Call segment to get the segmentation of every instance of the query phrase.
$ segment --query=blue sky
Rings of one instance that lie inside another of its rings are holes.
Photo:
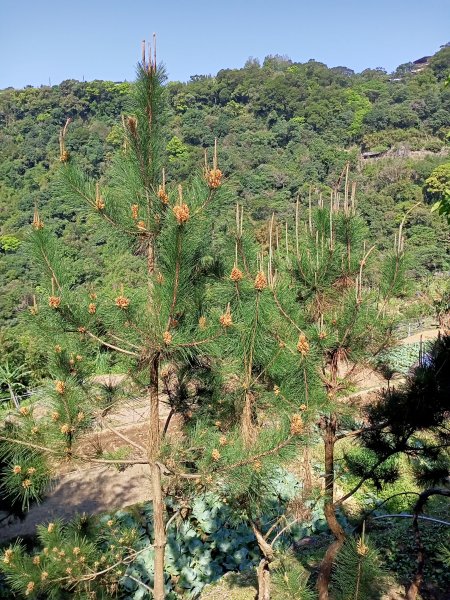
[[[269,54],[287,55],[294,61],[304,62],[312,58],[332,66],[345,65],[359,72],[365,68],[383,67],[390,71],[400,64],[436,52],[440,45],[450,41],[450,0],[338,0],[278,0],[274,1],[238,0],[213,1],[195,0],[71,0],[0,0],[0,87],[50,84],[55,84],[65,79],[86,79],[133,80],[134,67],[140,56],[141,39],[150,39],[154,31],[158,37],[158,56],[166,65],[170,80],[188,80],[192,74],[214,74],[222,68],[242,67],[249,56],[262,59]]]

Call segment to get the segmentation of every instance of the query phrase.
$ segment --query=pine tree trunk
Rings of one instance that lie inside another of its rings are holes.
[[[164,504],[161,481],[161,472],[159,466],[155,463],[151,463],[151,474],[153,501],[153,516],[154,538],[154,577],[153,596],[154,600],[164,600],[165,596],[164,587],[164,563],[166,539],[164,520]]]
[[[261,560],[257,569],[258,594],[257,599],[260,600],[270,600],[270,584],[271,582],[269,566],[269,561],[265,558]]]
[[[18,411],[20,407],[19,400],[18,402],[16,395],[15,397],[14,391],[11,385],[7,383],[10,394],[11,400],[14,407],[15,405],[15,407]]]
[[[164,587],[164,562],[166,539],[164,519],[164,503],[160,469],[157,463],[160,450],[161,439],[159,415],[159,391],[158,387],[160,354],[156,354],[152,359],[150,370],[150,421],[148,451],[148,458],[150,466],[152,490],[154,538],[153,542],[154,550],[154,577],[153,596],[154,600],[164,600],[165,596]]]
[[[319,600],[329,600],[329,587],[333,563],[335,558],[345,539],[345,534],[336,517],[334,505],[334,448],[336,440],[336,434],[337,422],[336,415],[332,415],[325,419],[324,434],[325,466],[324,514],[329,527],[336,539],[328,548],[321,564],[317,583],[317,587],[319,595]]]
[[[245,396],[244,406],[241,419],[241,424],[242,434],[245,446],[247,447],[251,446],[254,442],[256,438],[256,428],[254,410],[254,396],[252,392],[247,390]]]
[[[420,531],[418,522],[419,514],[422,512],[423,508],[429,497],[435,495],[450,496],[450,490],[437,488],[430,488],[421,493],[414,508],[413,528],[417,547],[417,567],[411,583],[407,590],[406,597],[407,600],[416,600],[420,590],[423,580],[425,564],[425,548]]]
[[[260,550],[264,557],[260,562],[257,568],[257,573],[258,591],[257,600],[270,600],[271,577],[269,565],[274,560],[274,554],[272,546],[268,543],[255,523],[252,523],[252,529],[257,541]]]

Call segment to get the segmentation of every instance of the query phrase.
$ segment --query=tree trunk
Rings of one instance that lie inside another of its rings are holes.
[[[270,600],[270,585],[271,581],[270,578],[269,561],[264,557],[260,562],[257,571],[258,594],[257,599],[260,600]]]
[[[165,596],[164,585],[165,580],[164,575],[164,565],[166,538],[164,519],[164,504],[161,481],[161,472],[159,466],[155,463],[151,463],[151,474],[153,501],[153,515],[154,537],[154,577],[153,596],[154,600],[164,600]]]
[[[250,391],[246,389],[245,396],[244,406],[241,419],[241,424],[242,434],[245,446],[248,447],[252,445],[255,441],[256,437],[256,427],[254,409],[254,394]]]
[[[429,488],[420,494],[419,498],[416,503],[414,510],[413,528],[417,547],[417,565],[415,574],[411,583],[407,590],[406,596],[407,600],[416,600],[422,584],[425,564],[425,548],[420,531],[418,520],[419,515],[430,496],[435,495],[450,496],[450,490],[438,488]]]
[[[19,402],[16,397],[14,393],[14,391],[11,385],[7,383],[10,394],[11,399],[13,406],[15,406],[16,409],[19,410],[20,406]]]
[[[159,354],[155,354],[151,361],[150,372],[150,421],[148,447],[148,457],[151,475],[153,509],[154,547],[154,577],[153,596],[154,600],[164,600],[165,596],[164,587],[164,560],[166,540],[164,517],[164,503],[161,479],[161,472],[157,462],[160,450],[161,438],[159,415],[159,391],[158,387],[159,369]]]
[[[260,550],[264,557],[260,562],[257,568],[257,573],[258,591],[257,600],[270,600],[271,575],[269,566],[274,558],[274,552],[272,546],[268,543],[255,523],[252,523],[252,529],[257,541]]]
[[[317,587],[319,595],[319,600],[329,600],[329,587],[333,563],[335,558],[345,539],[345,534],[336,517],[334,503],[334,448],[336,441],[336,434],[337,422],[336,415],[332,415],[324,420],[324,436],[325,470],[324,512],[329,527],[336,539],[328,548],[321,564],[317,583]]]

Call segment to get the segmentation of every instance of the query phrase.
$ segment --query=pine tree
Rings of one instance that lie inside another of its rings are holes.
[[[313,209],[311,195],[306,219],[301,219],[299,202],[297,202],[295,222],[293,228],[287,223],[282,227],[272,218],[268,233],[267,252],[260,259],[267,283],[269,301],[273,304],[272,329],[283,351],[268,372],[285,402],[298,411],[306,436],[310,438],[315,422],[321,432],[324,450],[325,489],[324,494],[324,514],[336,541],[328,550],[322,565],[318,581],[320,600],[327,600],[333,560],[346,535],[335,514],[339,507],[353,492],[337,500],[334,496],[335,468],[334,461],[335,445],[338,440],[357,434],[353,425],[348,432],[348,422],[352,420],[351,410],[345,403],[346,391],[353,375],[358,367],[385,347],[391,337],[392,321],[386,310],[389,299],[400,291],[405,265],[401,229],[392,254],[387,256],[378,273],[378,281],[366,275],[367,264],[375,249],[365,247],[366,229],[355,208],[356,186],[350,186],[348,168],[345,173],[343,195],[339,190],[339,182],[333,190],[328,208],[320,195],[317,209]]]
[[[203,174],[184,185],[168,184],[163,166],[164,132],[164,72],[153,55],[148,62],[144,51],[128,116],[123,117],[124,146],[101,181],[91,181],[80,169],[65,142],[70,119],[60,133],[60,167],[55,190],[61,200],[98,228],[107,245],[105,271],[101,282],[75,280],[57,239],[35,209],[30,240],[33,257],[41,266],[43,277],[29,314],[48,355],[52,379],[40,392],[48,410],[45,417],[36,415],[32,407],[24,407],[0,435],[3,455],[7,461],[6,492],[20,497],[25,505],[44,494],[56,462],[75,461],[114,465],[149,464],[153,507],[154,599],[161,600],[165,595],[164,559],[167,524],[162,477],[172,478],[175,489],[187,495],[200,490],[215,489],[236,508],[236,520],[251,522],[258,541],[271,530],[275,537],[285,525],[274,527],[263,522],[266,508],[276,509],[279,497],[274,478],[281,460],[294,454],[296,445],[302,442],[303,420],[288,402],[280,411],[280,397],[270,378],[280,360],[285,346],[273,326],[276,308],[270,296],[261,260],[250,241],[244,241],[241,220],[238,216],[234,248],[214,258],[214,250],[204,242],[210,237],[222,180],[215,149],[211,167],[206,157]],[[102,398],[92,380],[95,353],[101,351],[128,373],[138,391],[146,388],[150,410],[148,435],[144,446],[112,428],[113,433],[126,444],[131,455],[124,458],[87,454],[79,440],[112,405],[109,392]],[[8,577],[26,596],[47,591],[53,578],[31,580],[22,568],[28,559],[19,547],[9,557]],[[53,573],[62,586],[84,586],[86,572],[82,564],[76,574]],[[167,429],[174,413],[182,413],[185,423],[184,435],[168,439]],[[186,401],[188,384],[205,388],[210,400]],[[171,408],[164,424],[160,423],[161,394],[166,394]],[[73,543],[58,528],[60,545]],[[116,560],[128,564],[133,556],[121,553]],[[266,555],[260,572],[267,572],[268,561]]]
[[[164,68],[157,65],[155,53],[147,61],[144,44],[142,61],[139,66],[129,115],[123,118],[123,148],[102,180],[95,182],[85,176],[66,146],[67,122],[60,135],[60,169],[56,191],[62,201],[101,228],[110,245],[109,281],[114,277],[114,260],[119,253],[128,257],[129,267],[118,271],[113,286],[98,290],[88,278],[84,286],[73,280],[70,267],[59,244],[35,209],[30,240],[34,258],[41,264],[43,279],[39,294],[30,310],[48,352],[54,380],[44,392],[49,412],[45,419],[35,419],[32,408],[21,408],[21,423],[13,422],[0,437],[9,466],[5,485],[9,493],[20,495],[25,504],[43,494],[51,472],[51,460],[79,460],[115,464],[143,463],[150,465],[154,523],[154,599],[164,599],[164,554],[166,541],[162,473],[169,475],[173,472],[160,462],[171,411],[164,427],[160,423],[160,409],[162,366],[180,373],[192,366],[201,346],[224,329],[218,319],[203,327],[202,298],[209,267],[203,260],[209,249],[204,243],[208,236],[213,201],[221,185],[222,174],[218,167],[216,149],[212,167],[206,165],[202,176],[193,178],[189,186],[167,185],[163,164],[165,111]],[[92,402],[92,348],[105,348],[110,356],[116,355],[136,382],[147,389],[150,415],[146,445],[138,444],[116,432],[135,454],[126,460],[98,458],[80,453],[77,440],[99,414]]]
[[[333,575],[333,596],[338,600],[378,600],[383,590],[383,582],[385,576],[380,566],[380,559],[377,552],[363,532],[362,536],[357,539],[348,538],[343,545],[338,554]]]
[[[425,560],[425,550],[419,526],[419,515],[429,498],[437,495],[450,498],[448,483],[450,471],[450,437],[448,429],[448,416],[450,408],[450,337],[444,336],[433,343],[418,365],[410,375],[404,385],[396,389],[390,389],[381,394],[377,402],[367,408],[367,426],[359,433],[360,446],[365,450],[365,460],[348,461],[350,468],[360,478],[360,482],[371,481],[379,487],[385,479],[395,479],[397,472],[395,463],[390,467],[391,460],[402,455],[409,457],[418,486],[423,489],[416,502],[413,511],[412,529],[417,545],[417,569],[407,591],[407,600],[416,600],[423,580]]]

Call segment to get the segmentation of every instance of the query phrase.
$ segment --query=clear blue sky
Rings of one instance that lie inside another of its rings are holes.
[[[158,56],[166,65],[170,80],[188,80],[192,74],[214,74],[222,68],[242,67],[249,56],[262,59],[269,54],[283,54],[295,61],[304,62],[312,58],[332,66],[345,65],[359,72],[365,68],[383,67],[390,71],[400,64],[436,52],[440,45],[450,41],[450,0],[227,0],[159,0],[0,0],[0,88],[57,83],[65,79],[86,79],[133,80],[134,66],[140,57],[140,41],[156,32],[158,37]]]

